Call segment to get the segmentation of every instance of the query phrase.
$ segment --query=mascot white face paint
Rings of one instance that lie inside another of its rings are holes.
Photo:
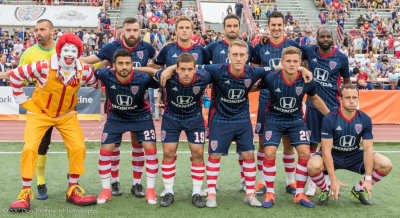
[[[76,65],[76,61],[78,57],[78,49],[76,45],[67,43],[62,47],[59,61],[59,67],[60,65],[61,69],[68,71],[73,70]]]

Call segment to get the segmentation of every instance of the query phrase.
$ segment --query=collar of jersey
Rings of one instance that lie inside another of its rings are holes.
[[[184,51],[188,51],[195,47],[195,44],[192,43],[192,46],[188,48],[184,48],[180,46],[178,42],[176,42],[176,44],[178,47],[179,48]]]
[[[287,82],[285,78],[284,79],[283,70],[279,70],[281,71],[281,76],[286,85],[290,86],[294,84],[299,78],[301,73],[299,71],[297,77],[294,81],[290,82],[292,83]]]
[[[186,87],[188,87],[193,84],[196,80],[196,72],[195,72],[192,82],[186,85],[182,83],[181,82],[179,78],[179,76],[176,72],[175,70],[176,75],[173,75],[177,77],[177,81],[182,85]]]
[[[334,46],[333,49],[331,53],[327,55],[326,56],[321,53],[319,49],[318,47],[318,52],[323,58],[327,58],[331,56],[335,53],[336,49]]]
[[[356,109],[356,112],[352,118],[350,120],[346,118],[343,114],[341,110],[341,108],[339,108],[339,113],[343,119],[347,122],[352,122],[355,118],[358,112]]]
[[[275,47],[279,47],[280,46],[285,42],[286,38],[284,36],[283,39],[279,44],[276,44],[272,43],[271,39],[269,39],[269,43]]]
[[[139,44],[140,42],[141,44],[142,40],[137,42],[137,44],[132,48],[127,47],[127,45],[125,44],[123,39],[121,39],[121,43],[125,49],[126,49],[130,51],[132,51],[136,49],[136,48]]]
[[[237,77],[238,76],[233,75],[231,71],[231,64],[229,64],[228,67],[228,71],[231,76],[236,79],[239,79],[243,77],[244,75],[245,68],[246,66],[243,67],[243,70],[241,75]]]

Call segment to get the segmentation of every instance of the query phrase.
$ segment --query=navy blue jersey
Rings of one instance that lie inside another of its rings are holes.
[[[102,68],[95,71],[95,76],[104,84],[109,103],[111,106],[108,112],[108,119],[124,121],[129,121],[152,120],[150,109],[144,100],[144,94],[148,88],[158,88],[160,83],[146,73],[139,71],[133,71],[132,75],[129,81],[122,83],[116,78],[116,72],[109,68]]]
[[[176,64],[178,58],[180,54],[185,53],[189,53],[193,55],[196,61],[196,64],[200,65],[209,63],[209,60],[206,52],[204,48],[198,45],[194,44],[189,48],[185,49],[179,46],[177,41],[172,43],[168,44],[163,47],[157,57],[154,61],[155,64],[168,67]]]
[[[211,82],[211,78],[210,74],[203,70],[200,69],[196,71],[195,76],[191,84],[187,85],[180,83],[178,75],[175,71],[171,78],[167,81],[166,86],[166,96],[165,111],[164,116],[179,121],[197,119],[201,114],[202,107],[201,104],[201,99],[204,91],[207,85]],[[155,78],[159,80],[161,74],[163,70],[156,72]]]
[[[299,44],[289,39],[284,38],[282,42],[278,45],[274,44],[270,41],[263,45],[257,44],[254,50],[254,53],[252,61],[254,64],[258,64],[264,67],[269,67],[271,68],[280,65],[280,61],[282,54],[283,49],[287,47],[294,46],[298,48],[299,48]],[[260,91],[259,101],[264,103],[269,101],[269,94],[267,89]]]
[[[241,76],[237,77],[233,76],[230,71],[230,64],[225,64],[221,65],[208,65],[200,66],[211,74],[213,80],[212,107],[210,114],[211,119],[223,123],[239,123],[250,122],[248,93],[256,81],[264,76],[269,72],[270,68],[252,67],[246,65]]]
[[[321,137],[327,139],[333,139],[333,143],[332,152],[343,153],[350,153],[359,149],[360,145],[361,137],[365,140],[373,139],[372,128],[372,123],[370,117],[366,114],[358,110],[356,112],[355,116],[350,120],[346,119],[341,113],[340,109],[339,109],[332,112],[325,116],[323,120],[322,127]]]
[[[154,58],[155,54],[155,49],[149,43],[142,41],[138,42],[136,46],[134,48],[130,49],[120,40],[112,42],[106,45],[96,54],[95,55],[102,60],[107,60],[111,65],[113,62],[113,57],[115,52],[120,49],[126,49],[132,52],[133,64],[134,67],[145,67],[150,59]]]
[[[338,98],[339,96],[338,94],[341,83],[341,77],[346,78],[350,78],[349,64],[347,56],[334,48],[331,54],[327,56],[323,56],[318,50],[318,46],[302,46],[303,54],[309,65],[309,69],[313,74],[314,79],[317,83],[317,93],[325,103],[330,110],[332,110],[339,107],[340,105]],[[315,108],[308,99],[307,101],[307,107]]]
[[[212,62],[212,64],[223,64],[230,63],[228,56],[228,52],[229,44],[224,40],[225,41],[220,41],[214,42],[208,45],[205,49],[207,52],[208,57],[209,57]],[[253,46],[249,43],[247,42],[249,48],[248,53],[249,55],[248,60],[245,64],[249,64],[253,58],[253,54],[254,50]]]
[[[266,119],[271,119],[275,121],[294,121],[303,120],[302,104],[302,100],[305,94],[312,96],[316,95],[316,83],[314,80],[311,82],[306,84],[301,76],[301,73],[299,72],[296,80],[290,83],[284,79],[282,70],[273,71],[265,76],[261,81],[259,88],[268,88],[270,97],[266,114]]]

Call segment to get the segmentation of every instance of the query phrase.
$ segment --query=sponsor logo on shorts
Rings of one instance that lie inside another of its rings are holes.
[[[213,142],[212,140],[210,145],[212,150],[215,151],[217,149],[218,145],[218,141],[214,140]]]
[[[256,125],[255,129],[258,134],[261,128],[261,123],[256,123]]]
[[[266,131],[265,134],[265,138],[268,142],[271,138],[272,136],[272,131]]]
[[[167,131],[163,130],[161,132],[161,141],[164,141],[166,137],[166,132]]]
[[[102,136],[101,140],[103,144],[106,140],[108,135],[108,133],[103,133]]]
[[[361,131],[362,129],[362,124],[357,124],[356,123],[355,128],[358,135]]]

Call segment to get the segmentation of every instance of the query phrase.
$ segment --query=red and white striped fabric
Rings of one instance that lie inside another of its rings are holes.
[[[78,182],[80,175],[76,174],[69,174],[69,187],[74,186],[72,185],[77,185],[78,183]]]
[[[283,153],[283,162],[286,174],[287,173],[293,173],[295,169],[295,153],[291,154],[287,154]]]
[[[119,172],[120,154],[120,145],[115,145],[115,146],[112,152],[111,161],[111,171],[112,183],[119,181]]]
[[[246,188],[246,194],[250,194],[254,193],[254,189],[256,177],[256,166],[255,159],[253,158],[251,159],[244,159],[243,162],[243,170],[245,178]]]
[[[238,161],[240,168],[241,179],[241,183],[242,183],[246,180],[245,179],[243,171],[243,158],[241,154],[238,154]]]
[[[144,155],[144,150],[142,145],[136,144],[132,144],[132,157],[133,175],[133,179],[135,180],[134,184],[140,183],[144,165],[145,158]]]
[[[304,188],[306,184],[308,177],[307,165],[308,159],[298,158],[298,161],[296,169],[296,196],[301,193],[304,193]]]
[[[264,158],[263,165],[264,165],[263,169],[264,173],[264,178],[266,183],[267,191],[267,192],[275,194],[274,191],[274,182],[276,174],[276,171],[275,158],[273,159],[267,159],[265,156]]]
[[[371,183],[374,184],[378,182],[384,177],[387,176],[381,172],[377,170],[374,170],[372,174],[372,179]],[[361,187],[365,180],[365,176],[364,176],[355,187],[356,191],[358,191],[362,188]]]
[[[207,175],[207,179],[208,193],[211,194],[216,194],[216,189],[217,180],[220,169],[220,159],[213,159],[210,155],[207,162],[206,171]]]
[[[263,161],[265,154],[263,152],[257,151],[257,167],[258,171],[263,171]]]
[[[158,170],[158,163],[157,152],[156,148],[152,148],[150,149],[145,151],[146,157],[146,173],[147,177],[154,178],[157,176]]]
[[[166,162],[162,161],[162,177],[165,179],[170,179],[175,177],[176,170],[176,166],[174,161],[170,162]]]
[[[325,181],[325,177],[324,173],[320,172],[314,175],[309,175],[314,183],[323,191],[324,191],[328,190],[327,185]]]
[[[112,151],[108,151],[101,149],[100,152],[98,166],[99,174],[101,179],[105,179],[110,178],[111,172],[111,157],[113,152]]]
[[[33,179],[22,178],[23,188],[24,189],[26,189],[31,188],[32,180]]]
[[[203,164],[196,164],[192,163],[191,166],[191,175],[193,180],[203,181],[204,177],[205,169],[205,165]]]

